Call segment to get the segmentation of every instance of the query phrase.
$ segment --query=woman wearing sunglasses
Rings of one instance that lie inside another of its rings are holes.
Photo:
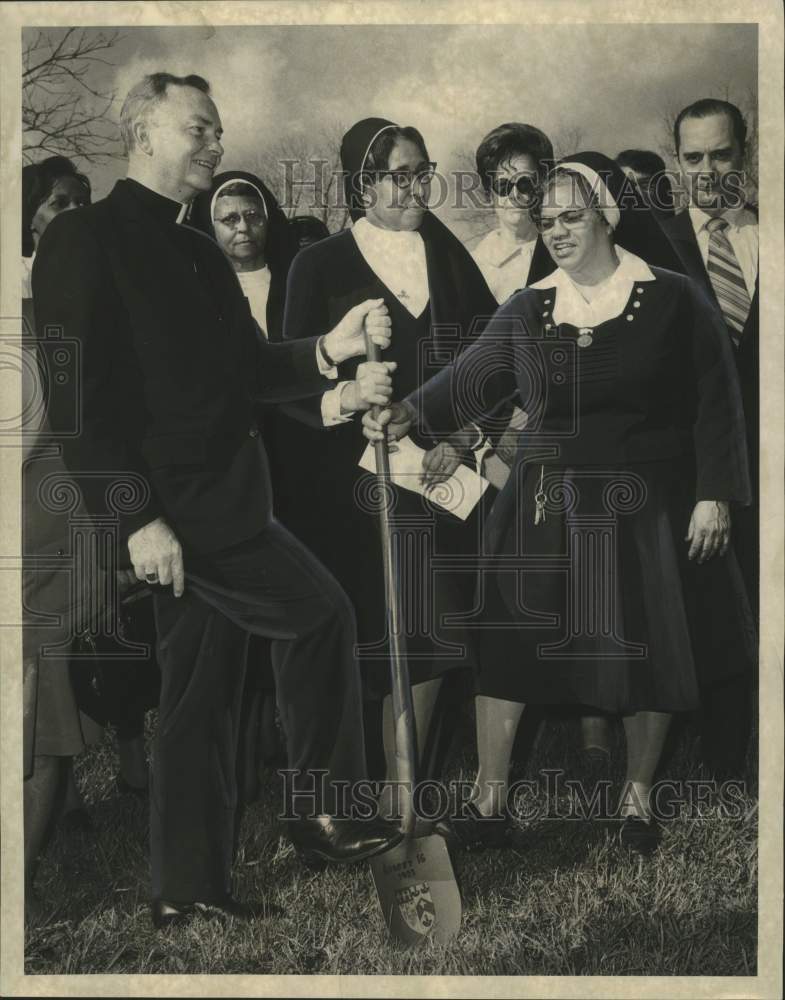
[[[552,264],[542,245],[537,243],[537,232],[530,214],[538,186],[553,162],[553,150],[550,140],[542,131],[531,125],[515,122],[500,125],[485,136],[476,152],[477,171],[484,191],[494,212],[496,225],[477,245],[472,253],[498,303],[504,302],[511,294],[552,270]]]
[[[392,386],[399,398],[415,389],[472,341],[497,304],[463,244],[427,209],[435,168],[419,131],[374,117],[356,123],[343,138],[341,149],[345,193],[354,225],[299,253],[290,272],[284,328],[285,338],[300,338],[331,327],[349,307],[370,296],[383,298],[392,320],[392,342],[382,361],[375,366],[340,365],[336,387],[326,392],[310,413],[313,430],[289,422],[289,469],[278,489],[278,517],[320,557],[345,588],[355,607],[366,693],[376,701],[390,689],[383,577],[377,512],[367,490],[373,478],[357,466],[366,447],[356,412],[387,400]],[[448,614],[471,610],[474,588],[472,566],[451,572],[430,572],[432,554],[438,557],[476,553],[478,530],[476,512],[463,522],[416,492],[395,488],[393,516],[410,544],[401,575],[406,581],[407,641],[420,751],[427,754],[427,735],[444,674],[451,672],[454,680],[472,662],[470,642],[463,627],[444,621]],[[472,449],[483,437],[474,427],[437,446],[426,437],[414,441],[426,450],[426,466],[450,474],[463,459],[473,465]],[[384,743],[388,774],[394,771],[394,743],[391,716],[387,710]],[[369,726],[380,718],[369,705]],[[451,684],[444,687],[442,699],[455,693]]]
[[[511,475],[486,524],[486,551],[505,558],[505,565],[485,578],[485,620],[511,624],[503,649],[493,647],[499,630],[483,633],[476,707],[479,762],[474,811],[450,830],[465,846],[501,845],[510,824],[507,781],[512,740],[524,704],[574,705],[622,716],[627,744],[627,775],[619,806],[622,844],[645,854],[657,847],[660,836],[652,784],[672,715],[698,708],[700,686],[750,667],[749,608],[729,541],[732,503],[749,504],[750,494],[742,411],[729,340],[718,315],[691,279],[650,265],[625,247],[648,229],[648,213],[624,208],[613,195],[624,185],[617,166],[599,153],[583,153],[560,163],[546,181],[534,219],[557,270],[506,301],[474,346],[407,400],[364,422],[367,438],[377,440],[385,428],[396,437],[415,426],[436,436],[471,418],[489,430],[494,405],[517,388],[529,419]],[[463,390],[476,371],[488,372],[480,401]]]

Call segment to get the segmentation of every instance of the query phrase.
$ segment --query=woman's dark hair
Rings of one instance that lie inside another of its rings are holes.
[[[374,141],[371,145],[363,167],[363,173],[372,173],[376,171],[386,171],[389,167],[389,158],[396,143],[402,139],[411,141],[418,147],[425,160],[429,159],[427,148],[422,134],[414,127],[406,127],[396,126],[384,130]]]
[[[543,177],[552,165],[554,157],[552,144],[546,135],[539,129],[528,124],[512,122],[500,125],[485,136],[476,152],[476,166],[484,190],[488,193],[493,179],[500,166],[515,157],[524,155],[532,157],[537,165],[538,176]]]
[[[665,162],[661,156],[655,152],[649,150],[635,149],[627,149],[618,153],[615,160],[620,167],[630,169],[642,174],[650,176],[663,172],[667,169]]]
[[[88,197],[91,195],[91,186],[88,178],[78,171],[71,160],[63,156],[53,156],[34,164],[29,164],[23,167],[22,188],[22,252],[25,257],[31,256],[34,250],[34,245],[31,227],[33,219],[40,205],[48,199],[56,183],[63,178],[74,178],[85,187]]]

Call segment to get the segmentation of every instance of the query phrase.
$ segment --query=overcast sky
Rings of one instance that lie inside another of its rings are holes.
[[[346,125],[373,114],[416,126],[424,133],[432,157],[445,169],[455,165],[455,150],[473,150],[486,132],[503,121],[529,121],[556,138],[577,127],[582,133],[581,146],[614,155],[625,146],[663,148],[662,116],[702,96],[721,96],[725,87],[740,104],[756,93],[756,25],[589,25],[513,27],[508,26],[123,28],[124,39],[108,54],[115,66],[97,69],[93,82],[117,91],[118,105],[128,88],[146,72],[163,69],[179,74],[195,72],[209,79],[226,130],[224,167],[252,166],[258,151],[288,135],[306,134],[336,121]],[[90,167],[96,198],[104,195],[124,169],[122,161],[103,168]]]

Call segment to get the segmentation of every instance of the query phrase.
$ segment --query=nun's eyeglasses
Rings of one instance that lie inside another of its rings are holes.
[[[261,224],[264,220],[264,215],[258,211],[250,208],[242,213],[232,212],[221,218],[216,217],[214,221],[233,229],[238,228],[243,220],[250,226]]]
[[[515,193],[517,201],[529,207],[536,199],[536,184],[528,175],[523,175],[513,179],[506,177],[493,177],[490,182],[491,188],[498,197],[506,198]]]
[[[556,216],[550,217],[533,217],[535,227],[539,233],[544,234],[551,232],[555,227],[557,222],[561,222],[564,227],[570,230],[576,229],[583,225],[586,221],[587,214],[595,211],[590,208],[583,208],[564,211]]]
[[[377,180],[387,176],[391,177],[395,185],[400,189],[407,189],[411,187],[413,183],[417,182],[422,185],[429,185],[432,181],[435,175],[437,166],[437,162],[428,162],[426,165],[413,172],[408,170],[397,170],[375,171]]]

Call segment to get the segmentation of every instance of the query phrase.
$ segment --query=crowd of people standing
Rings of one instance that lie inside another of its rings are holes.
[[[440,778],[462,700],[473,697],[479,767],[470,806],[436,824],[453,847],[502,848],[521,843],[506,795],[512,749],[524,707],[575,706],[588,752],[608,756],[608,720],[622,717],[628,752],[620,811],[622,844],[643,854],[656,850],[662,834],[649,798],[672,719],[692,712],[700,721],[703,764],[716,779],[743,776],[752,720],[757,602],[757,212],[728,180],[743,172],[747,129],[739,110],[726,102],[703,98],[684,108],[674,123],[674,142],[688,206],[677,212],[663,162],[646,150],[575,152],[557,161],[545,131],[525,123],[502,123],[477,147],[477,172],[495,225],[471,251],[427,207],[436,165],[419,130],[380,117],[360,120],[342,137],[341,162],[352,227],[329,236],[314,218],[288,219],[265,180],[245,171],[217,172],[224,148],[219,112],[202,77],[156,73],[131,88],[120,115],[129,171],[106,198],[91,205],[90,181],[62,156],[24,167],[23,285],[30,398],[46,399],[25,463],[25,865],[31,911],[35,862],[66,794],[79,806],[69,762],[109,723],[118,735],[118,792],[150,799],[153,922],[161,928],[213,909],[243,919],[272,913],[266,901],[237,901],[230,888],[232,853],[243,807],[258,794],[259,760],[286,758],[283,812],[288,835],[305,864],[357,863],[399,842],[392,791],[396,775],[381,548],[368,475],[359,464],[368,443],[385,436],[422,450],[421,485],[390,484],[387,499],[401,557],[405,630],[422,777]],[[107,639],[73,572],[72,518],[103,518],[111,513],[115,549],[87,578],[125,622]],[[437,496],[462,465],[489,482],[486,493],[465,518],[444,509]],[[50,330],[77,344],[69,385],[78,385],[79,433],[73,433],[74,394],[50,379]],[[41,483],[55,473],[78,484],[78,504],[64,516],[42,502]],[[371,818],[352,808],[353,793],[378,778],[378,809]],[[149,778],[143,738],[144,712],[155,706],[158,716]],[[80,694],[79,669],[100,677],[100,708]],[[130,483],[133,500],[105,509],[117,481]],[[366,335],[380,348],[382,361],[364,361]],[[59,615],[59,631],[36,620]]]

